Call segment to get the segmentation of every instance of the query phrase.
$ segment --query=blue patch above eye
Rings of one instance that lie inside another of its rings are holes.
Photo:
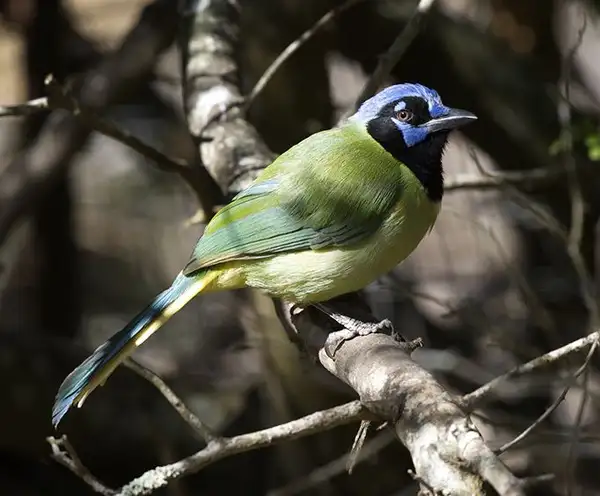
[[[436,91],[419,84],[405,83],[388,87],[363,103],[355,114],[351,119],[356,120],[365,124],[377,117],[380,111],[390,104],[394,104],[393,110],[397,112],[406,108],[406,103],[400,100],[407,97],[417,97],[421,98],[427,102],[430,114],[434,118],[438,118],[446,114],[448,110],[442,103],[439,95]]]

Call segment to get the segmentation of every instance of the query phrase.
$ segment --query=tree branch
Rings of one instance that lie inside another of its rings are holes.
[[[245,100],[245,111],[249,108],[258,95],[260,94],[271,79],[284,62],[288,59],[308,40],[315,35],[318,31],[329,23],[333,19],[354,5],[365,0],[346,0],[345,2],[332,9],[324,15],[313,25],[305,31],[282,51],[264,72],[252,89]]]
[[[491,400],[490,393],[497,388],[503,383],[511,379],[517,378],[549,366],[554,365],[564,358],[568,356],[582,351],[600,340],[600,331],[597,331],[557,349],[553,350],[524,364],[517,366],[505,374],[494,379],[471,393],[464,396],[460,403],[462,408],[468,411],[472,411],[475,407],[481,407],[485,401]]]
[[[226,457],[248,451],[263,448],[287,440],[297,439],[314,433],[321,432],[368,417],[368,413],[358,400],[350,403],[308,415],[302,418],[270,428],[239,436],[212,441],[202,450],[177,462],[150,470],[121,488],[116,492],[117,496],[137,496],[150,494],[154,491],[181,477],[198,471],[204,467]]]
[[[0,179],[0,246],[4,242],[11,230],[22,217],[33,210],[39,200],[48,192],[89,137],[91,129],[82,125],[78,120],[63,112],[53,112],[48,118],[35,143],[5,168]],[[132,85],[138,83],[151,72],[157,55],[171,44],[175,36],[177,13],[172,1],[158,0],[149,4],[143,11],[137,23],[117,50],[106,57],[77,83],[74,94],[82,106],[93,111],[99,111],[111,103],[118,100],[122,93]]]
[[[51,447],[52,451],[52,458],[78,476],[96,492],[105,496],[113,496],[115,491],[109,488],[99,481],[83,464],[65,435],[60,438],[48,437],[47,440]]]
[[[375,94],[378,89],[384,82],[406,51],[418,33],[422,18],[430,11],[436,0],[420,0],[416,9],[404,28],[397,37],[385,53],[379,57],[378,63],[373,73],[365,85],[350,112],[354,112],[362,103]]]
[[[523,494],[520,481],[508,470],[485,443],[481,435],[459,405],[459,401],[441,386],[432,375],[409,358],[414,346],[410,343],[401,343],[391,336],[383,334],[371,334],[346,341],[332,358],[321,348],[318,353],[319,360],[324,367],[356,391],[362,404],[378,417],[391,423],[399,439],[410,452],[418,477],[425,485],[454,496],[482,495],[484,482],[491,484],[499,494],[515,496]],[[292,313],[290,306],[284,304],[279,310],[289,328],[315,347],[327,337],[327,327],[322,314],[311,307],[301,311]],[[373,320],[367,305],[355,295],[336,300],[336,311],[366,321]],[[329,323],[329,332],[334,330]]]
[[[194,414],[162,379],[153,372],[135,361],[129,359],[124,362],[125,366],[133,371],[152,384],[165,398],[183,419],[193,429],[196,434],[208,444],[221,440],[218,436]]]

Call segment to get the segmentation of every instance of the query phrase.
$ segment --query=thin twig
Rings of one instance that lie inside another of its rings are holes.
[[[404,28],[385,53],[380,56],[378,63],[372,75],[367,82],[356,101],[353,111],[357,109],[362,103],[372,96],[383,83],[385,79],[390,73],[408,48],[418,33],[421,21],[430,10],[436,0],[420,0],[416,10],[408,21]]]
[[[0,107],[0,117],[4,116],[27,115],[46,110],[55,110],[60,109],[69,111],[76,117],[80,118],[85,124],[97,132],[111,138],[132,149],[144,157],[154,162],[159,169],[166,172],[179,174],[188,184],[197,196],[200,203],[204,204],[208,188],[212,188],[216,184],[205,168],[188,166],[185,161],[170,157],[130,132],[108,119],[100,117],[97,113],[80,104],[67,88],[62,87],[56,88],[57,84],[51,76],[47,79],[47,87],[52,91],[53,95],[36,99],[25,103],[12,106]]]
[[[555,411],[565,398],[573,385],[582,373],[584,373],[587,369],[591,359],[598,346],[599,341],[597,340],[592,344],[583,364],[581,366],[573,375],[570,382],[556,399],[543,413],[539,418],[512,440],[501,447],[496,451],[497,454],[501,454],[510,449],[520,442],[528,436]]]
[[[161,378],[153,372],[135,361],[129,359],[124,362],[124,365],[151,383],[165,398],[177,412],[196,433],[196,434],[208,444],[212,442],[218,442],[221,438],[217,435],[196,416]]]
[[[367,420],[362,420],[356,435],[348,458],[346,467],[348,474],[352,474],[354,468],[357,462],[359,456],[362,450],[367,436],[371,421]]]
[[[484,176],[478,174],[464,173],[449,175],[444,184],[444,191],[449,192],[463,190],[482,190],[491,189],[496,190],[512,186],[529,187],[545,185],[564,176],[566,173],[565,168],[556,166],[557,167],[546,167],[528,170],[518,171],[508,171],[500,173],[491,173]]]
[[[49,109],[47,97],[40,97],[21,104],[5,106],[0,106],[0,117],[25,116],[36,114]]]
[[[72,446],[68,440],[67,436],[64,435],[57,439],[51,436],[47,438],[52,450],[52,458],[78,476],[96,492],[106,496],[112,496],[116,494],[115,490],[109,488],[99,481],[83,464]]]
[[[250,107],[256,98],[263,90],[276,72],[283,64],[287,60],[302,46],[323,27],[328,24],[331,20],[345,11],[352,6],[364,0],[347,0],[346,2],[332,9],[320,18],[317,22],[304,32],[284,49],[276,58],[265,71],[247,96],[244,106],[246,110]]]
[[[582,24],[578,32],[576,41],[563,61],[561,75],[561,82],[564,89],[564,98],[559,101],[559,118],[561,125],[562,140],[565,146],[565,166],[567,174],[569,194],[571,199],[571,223],[567,243],[567,250],[573,261],[580,280],[582,295],[588,309],[590,323],[593,327],[598,326],[600,318],[598,307],[593,292],[593,283],[581,254],[581,242],[583,234],[585,211],[585,205],[581,185],[577,175],[575,160],[573,153],[572,113],[570,101],[570,92],[571,74],[575,56],[582,43],[587,24],[587,14],[583,11]],[[589,376],[588,370],[586,369],[583,394],[578,406],[576,417],[568,450],[565,470],[566,476],[566,494],[571,496],[574,483],[572,475],[574,470],[575,460],[575,449],[588,396]]]
[[[168,484],[173,480],[195,472],[223,458],[237,454],[270,446],[283,441],[296,439],[316,433],[327,431],[338,426],[358,421],[364,419],[368,414],[358,400],[346,404],[311,414],[299,419],[259,431],[223,439],[219,442],[210,443],[202,450],[188,457],[169,465],[161,466],[148,471],[124,486],[116,492],[120,496],[135,496],[148,494]]]
[[[565,472],[567,475],[566,479],[567,483],[566,494],[570,496],[572,494],[574,482],[574,473],[576,460],[575,451],[580,435],[581,425],[583,419],[583,415],[589,399],[589,368],[586,368],[583,380],[583,393],[577,409],[577,412],[573,428],[571,433],[567,457]]]
[[[324,465],[318,467],[305,477],[294,481],[282,487],[270,492],[268,496],[291,496],[295,494],[302,493],[328,481],[347,470],[347,466],[351,455],[349,452],[340,457]],[[355,459],[355,465],[365,460],[369,459],[388,446],[395,440],[392,430],[386,430],[365,443]]]
[[[577,176],[575,160],[573,153],[573,145],[574,141],[572,129],[572,114],[570,100],[571,74],[575,56],[582,43],[587,24],[587,17],[584,12],[582,23],[575,43],[563,60],[560,85],[563,86],[564,95],[559,102],[559,119],[561,126],[561,140],[564,146],[565,169],[567,173],[569,192],[571,199],[571,223],[568,241],[568,250],[578,250],[583,234],[583,223],[585,206],[580,183]]]
[[[600,332],[597,331],[570,343],[562,347],[549,352],[515,368],[489,382],[485,385],[470,393],[463,396],[459,401],[460,406],[469,411],[479,406],[483,403],[490,400],[490,393],[501,384],[511,379],[513,379],[549,366],[566,357],[574,353],[580,352],[600,339]]]
[[[179,173],[181,168],[186,166],[184,162],[167,156],[128,131],[119,127],[113,122],[103,118],[88,109],[82,107],[72,96],[65,93],[68,98],[60,99],[45,97],[38,98],[24,103],[11,106],[0,107],[0,117],[7,116],[24,116],[47,110],[63,109],[72,112],[75,116],[82,117],[88,125],[101,134],[112,138],[128,146],[142,155],[154,161],[163,170]]]
[[[92,130],[67,113],[61,112],[51,112],[35,141],[4,168],[1,177],[9,180],[0,180],[0,245],[4,242],[18,222],[34,209],[59,179],[90,136]],[[97,64],[82,76],[75,92],[78,100],[83,106],[99,112],[120,99],[127,88],[136,88],[154,66],[156,57],[170,45],[176,34],[177,10],[173,2],[166,0],[155,0],[144,7],[138,21],[124,38],[120,46],[113,52],[108,54]]]

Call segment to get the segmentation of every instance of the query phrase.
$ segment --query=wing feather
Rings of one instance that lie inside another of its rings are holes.
[[[358,243],[376,232],[387,214],[400,198],[403,182],[401,165],[370,138],[364,130],[351,127],[334,129],[313,135],[281,155],[263,172],[251,186],[239,194],[214,216],[197,244],[191,259],[182,273],[189,275],[198,270],[234,260],[268,257],[287,252],[345,247]]]

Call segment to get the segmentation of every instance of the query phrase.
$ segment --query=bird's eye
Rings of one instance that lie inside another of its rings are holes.
[[[411,121],[413,117],[413,113],[409,110],[405,109],[401,110],[397,113],[397,119],[401,121],[402,122],[409,122]]]

